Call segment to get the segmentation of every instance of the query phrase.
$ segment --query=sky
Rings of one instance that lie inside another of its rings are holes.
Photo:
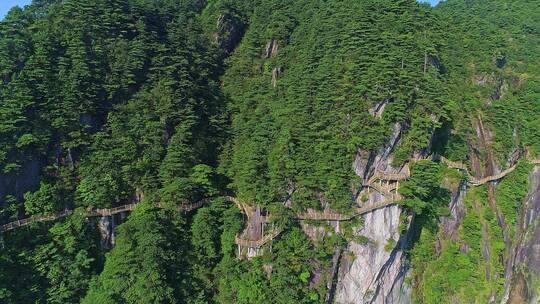
[[[7,13],[12,7],[17,5],[23,7],[23,6],[31,3],[31,0],[0,0],[0,19],[3,19],[4,17]]]
[[[3,19],[5,15],[10,9],[12,7],[17,5],[23,7],[23,6],[31,3],[31,0],[0,0],[0,19]],[[440,0],[420,0],[418,1],[424,2],[428,2],[432,5],[436,5]]]
[[[429,3],[433,6],[439,3],[441,1],[439,0],[422,0],[419,2],[427,2]]]

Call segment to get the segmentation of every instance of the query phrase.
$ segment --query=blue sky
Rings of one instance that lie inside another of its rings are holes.
[[[420,0],[420,2],[427,2],[431,4],[431,5],[435,5],[439,3],[441,1],[439,0]]]
[[[5,15],[12,7],[17,5],[23,7],[23,6],[31,3],[31,0],[0,0],[0,19],[3,19]]]
[[[12,7],[17,5],[22,7],[23,6],[28,4],[31,3],[31,0],[0,0],[0,18],[1,20],[10,9]],[[420,0],[418,1],[424,2],[428,2],[432,5],[436,5],[440,0]]]

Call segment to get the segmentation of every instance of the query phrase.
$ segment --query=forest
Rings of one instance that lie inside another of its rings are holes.
[[[435,7],[409,0],[35,0],[25,8],[14,7],[0,23],[0,303],[282,304],[485,303],[532,304],[540,300],[540,198],[540,0],[445,0]]]

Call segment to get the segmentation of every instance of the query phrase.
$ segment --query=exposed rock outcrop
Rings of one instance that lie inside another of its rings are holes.
[[[218,18],[217,23],[217,27],[216,32],[214,35],[215,40],[219,47],[226,53],[231,53],[239,43],[245,31],[245,26],[242,21],[238,18],[229,14],[221,14]]]
[[[98,226],[101,237],[101,247],[106,250],[109,250],[113,248],[115,244],[116,230],[115,216],[105,216],[101,217],[98,223]]]
[[[352,241],[348,244],[346,250],[354,255],[353,260],[343,259],[339,274],[339,279],[335,299],[335,303],[409,303],[410,299],[409,291],[402,285],[409,268],[403,263],[404,257],[404,250],[409,244],[409,236],[400,236],[399,229],[401,210],[400,206],[391,206],[386,208],[377,210],[365,215],[365,226],[356,233],[372,240],[367,244],[358,244]]]
[[[279,45],[277,41],[278,40],[273,39],[272,40],[268,42],[265,48],[265,55],[264,57],[268,59],[269,58],[271,58],[276,57],[279,49]]]
[[[272,80],[271,82],[273,87],[275,87],[277,86],[277,82],[278,80],[281,76],[283,72],[282,68],[281,67],[277,67],[273,69],[272,74]]]
[[[23,164],[21,168],[18,172],[0,173],[0,207],[4,207],[5,195],[14,195],[18,199],[22,199],[23,194],[28,191],[36,191],[39,185],[40,179],[41,162],[34,159]]]
[[[410,232],[404,235],[400,235],[400,228],[402,209],[396,205],[379,209],[364,215],[364,227],[356,229],[355,234],[363,236],[370,240],[365,244],[359,244],[355,242],[349,242],[346,247],[346,251],[343,255],[338,276],[338,282],[335,294],[335,302],[344,304],[385,303],[409,303],[411,289],[404,285],[404,280],[410,270],[405,262],[405,254],[404,250],[410,246],[411,238]],[[386,146],[376,153],[359,152],[353,166],[357,175],[366,181],[375,170],[388,173],[400,173],[408,168],[396,168],[391,166],[390,154],[401,137],[402,125],[396,124]],[[362,204],[371,204],[384,198],[383,193],[371,192],[364,202],[357,200]]]
[[[519,303],[540,303],[540,197],[540,166],[537,166],[530,176],[530,187],[529,194],[522,206],[522,211],[520,215],[519,224],[517,235],[517,245],[512,253],[514,261],[513,266],[512,276],[507,275],[505,289],[505,295],[501,302],[510,304]]]
[[[381,101],[372,106],[368,111],[370,115],[375,116],[373,117],[381,118],[386,106],[387,105],[389,100],[387,99],[385,99]]]
[[[466,193],[466,184],[462,183],[459,187],[452,192],[452,199],[449,207],[450,211],[450,215],[447,217],[442,217],[439,227],[440,235],[444,237],[444,238],[448,238],[456,241],[459,240],[458,229],[465,215],[465,207],[463,203]]]

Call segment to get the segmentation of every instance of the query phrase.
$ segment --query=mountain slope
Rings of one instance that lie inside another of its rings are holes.
[[[29,8],[12,10],[0,26],[0,220],[19,228],[0,232],[0,303],[506,303],[535,303],[540,298],[538,253],[539,235],[540,84],[538,54],[540,18],[536,13],[539,1],[448,0],[433,8],[415,1],[269,0],[113,0],[82,3],[75,1],[35,0]],[[112,208],[136,203],[135,211],[92,218]],[[33,216],[45,219],[22,227],[17,220]],[[75,211],[65,218],[47,217],[67,209]]]

